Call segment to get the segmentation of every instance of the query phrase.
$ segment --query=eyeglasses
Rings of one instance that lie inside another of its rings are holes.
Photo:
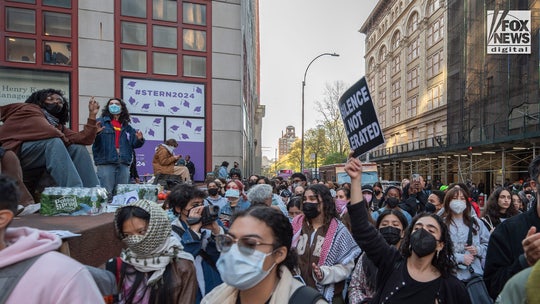
[[[240,252],[245,255],[250,255],[254,252],[256,247],[261,245],[274,246],[274,244],[270,243],[263,243],[252,237],[244,237],[236,239],[226,234],[216,235],[216,247],[219,252],[228,252],[234,243],[237,243]]]

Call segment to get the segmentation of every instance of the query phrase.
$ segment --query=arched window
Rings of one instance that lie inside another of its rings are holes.
[[[379,52],[378,61],[379,63],[384,61],[386,56],[387,52],[386,46],[383,45],[380,50]]]
[[[368,71],[371,72],[373,72],[375,69],[375,59],[372,57],[369,61],[368,67]]]
[[[399,46],[400,38],[400,32],[398,31],[396,31],[393,36],[392,38],[391,45],[393,51],[395,51]]]
[[[407,25],[407,34],[410,35],[415,32],[418,28],[419,17],[417,12],[414,12],[410,17],[408,22]]]

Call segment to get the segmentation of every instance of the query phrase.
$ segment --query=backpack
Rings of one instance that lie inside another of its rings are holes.
[[[291,304],[311,304],[315,303],[320,300],[324,300],[324,299],[317,289],[307,286],[301,286],[301,287],[295,290],[291,296],[288,303]]]
[[[0,303],[5,303],[8,298],[15,287],[22,277],[31,266],[42,256],[38,255],[0,269],[0,290],[2,290],[2,293],[0,293]]]

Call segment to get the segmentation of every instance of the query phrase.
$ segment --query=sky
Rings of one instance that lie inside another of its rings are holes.
[[[305,131],[316,126],[322,117],[316,110],[315,101],[323,101],[326,83],[332,84],[337,81],[343,81],[348,88],[365,75],[365,36],[359,30],[379,0],[259,0],[260,52],[260,103],[265,106],[265,115],[263,119],[262,140],[262,155],[272,159],[277,156],[278,140],[288,125],[294,125],[297,137],[301,137],[301,117],[302,81],[308,64],[318,55],[324,53],[338,53],[340,57],[324,56],[314,61],[307,72],[304,96],[305,106]]]

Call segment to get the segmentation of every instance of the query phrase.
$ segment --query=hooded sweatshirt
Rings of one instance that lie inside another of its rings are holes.
[[[104,300],[88,270],[80,263],[56,251],[62,245],[59,237],[44,231],[26,227],[19,228],[7,228],[5,235],[5,240],[7,247],[0,251],[0,270],[5,267],[37,255],[43,254],[24,274],[8,298],[6,304],[27,303],[103,303]]]

